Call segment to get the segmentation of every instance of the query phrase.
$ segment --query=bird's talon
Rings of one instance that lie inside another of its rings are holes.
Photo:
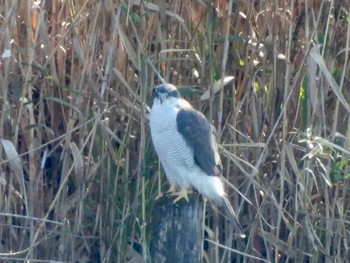
[[[188,194],[190,194],[194,192],[190,189],[185,188],[183,189],[179,190],[181,191],[174,192],[170,195],[177,196],[173,202],[174,204],[179,201],[179,200],[184,199],[188,202],[189,201]]]
[[[177,192],[176,189],[176,184],[171,184],[171,185],[167,192],[165,193],[176,193]]]
[[[163,197],[164,194],[163,193],[159,193],[155,198],[156,201]]]

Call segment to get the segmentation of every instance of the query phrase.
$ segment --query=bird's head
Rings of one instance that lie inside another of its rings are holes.
[[[180,98],[180,94],[179,92],[175,86],[171,84],[163,84],[158,86],[153,90],[155,97],[156,101],[158,99],[161,104],[166,101],[170,99],[176,99],[176,100]]]

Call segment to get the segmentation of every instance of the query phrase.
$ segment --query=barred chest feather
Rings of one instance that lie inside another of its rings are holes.
[[[171,184],[175,183],[182,188],[186,188],[192,186],[188,177],[191,170],[194,166],[193,152],[189,146],[186,143],[181,134],[177,131],[176,120],[178,109],[174,107],[167,107],[164,105],[158,104],[153,105],[150,117],[150,122],[151,134],[154,146],[167,176]]]

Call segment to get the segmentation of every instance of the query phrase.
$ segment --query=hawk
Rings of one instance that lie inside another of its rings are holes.
[[[174,201],[174,203],[183,198],[188,201],[188,189],[193,188],[220,207],[224,207],[226,213],[233,225],[235,230],[243,237],[245,236],[236,214],[233,209],[226,195],[221,177],[221,164],[214,133],[214,128],[202,113],[196,110],[185,100],[180,97],[180,93],[174,85],[170,84],[164,84],[154,88],[154,101],[150,115],[150,127],[152,140],[156,151],[171,186],[168,192],[178,197]]]

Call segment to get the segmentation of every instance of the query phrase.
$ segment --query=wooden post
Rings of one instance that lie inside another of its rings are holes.
[[[203,202],[201,197],[196,193],[189,196],[189,202],[183,199],[173,205],[174,197],[169,196],[165,196],[158,200],[157,200],[152,212],[152,220],[151,225],[152,229],[151,250],[151,254],[152,262],[157,263],[202,263],[202,257],[203,233],[202,231],[203,209]]]

